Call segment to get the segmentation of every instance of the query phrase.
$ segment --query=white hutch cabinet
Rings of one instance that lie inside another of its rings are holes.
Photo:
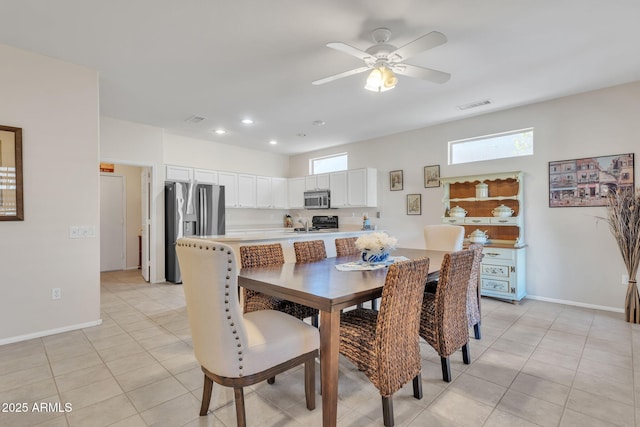
[[[526,246],[524,238],[523,172],[507,172],[482,175],[440,178],[445,188],[443,202],[445,209],[442,223],[464,225],[466,237],[476,229],[486,232],[488,240],[483,251],[484,256],[481,265],[481,294],[511,301],[519,301],[526,296]],[[504,210],[513,209],[512,216],[494,216],[492,211],[500,206]],[[466,215],[462,217],[450,216],[450,209],[458,206],[466,211]],[[476,191],[477,184],[486,184],[485,189]]]

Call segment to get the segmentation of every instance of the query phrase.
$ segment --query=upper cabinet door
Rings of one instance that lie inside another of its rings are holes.
[[[257,208],[272,208],[272,178],[264,176],[256,176],[256,204]]]
[[[300,209],[304,208],[304,201],[305,181],[306,181],[305,177],[300,177],[296,178],[292,178],[288,179],[288,209]]]
[[[184,167],[180,166],[166,165],[166,173],[165,177],[166,181],[183,182],[190,182],[193,177],[193,168]]]
[[[348,185],[348,192],[347,197],[349,206],[373,207],[377,207],[377,170],[372,168],[365,168],[361,169],[348,170],[348,177],[347,181]]]
[[[347,201],[347,171],[341,171],[339,172],[332,172],[330,175],[330,198],[331,196],[330,205],[333,208],[339,208],[348,206]]]
[[[194,179],[197,183],[218,185],[218,173],[217,171],[201,169],[194,169]]]
[[[271,179],[271,195],[272,207],[278,209],[285,209],[288,207],[287,200],[287,178],[273,177]]]
[[[225,206],[229,208],[233,208],[238,207],[238,176],[236,173],[226,172],[218,172],[218,184],[225,187]]]
[[[256,175],[238,174],[238,207],[245,208],[256,208]]]

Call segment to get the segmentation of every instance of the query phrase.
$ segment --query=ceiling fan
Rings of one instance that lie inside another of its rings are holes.
[[[345,77],[371,70],[364,89],[381,92],[394,88],[397,82],[396,74],[422,79],[441,84],[446,82],[452,77],[449,73],[403,63],[407,59],[414,55],[448,42],[446,36],[439,32],[433,31],[399,48],[387,43],[391,35],[391,31],[386,28],[379,28],[372,31],[372,37],[376,44],[363,51],[341,42],[329,42],[326,46],[363,60],[365,66],[311,82],[315,85],[321,85]]]

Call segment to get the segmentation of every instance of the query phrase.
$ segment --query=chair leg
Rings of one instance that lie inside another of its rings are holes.
[[[422,387],[421,374],[422,373],[418,373],[413,379],[413,388],[414,398],[418,399],[422,399],[423,395]]]
[[[315,356],[314,358],[308,359],[305,363],[305,394],[307,409],[310,410],[315,410]]]
[[[270,384],[274,384],[275,382],[275,377],[271,377],[267,379],[267,383]]]
[[[452,381],[451,380],[451,373],[449,359],[448,357],[441,357],[441,365],[442,369],[443,381],[448,382]]]
[[[480,322],[479,322],[474,325],[474,333],[475,339],[481,339],[481,335]]]
[[[371,306],[372,310],[378,311],[378,306],[377,299],[373,299],[372,301],[371,299]]]
[[[469,343],[466,343],[462,348],[463,360],[464,364],[470,364],[470,354]]]
[[[210,398],[211,400],[213,382],[210,378],[205,375],[204,378],[204,383],[202,400],[200,412],[199,416],[203,416],[207,415],[210,403]]]
[[[317,314],[313,316],[312,316],[311,320],[312,326],[318,328],[319,324],[318,316]]]
[[[392,396],[384,397],[383,395],[382,399],[383,419],[384,427],[394,427],[394,422],[393,405]]]
[[[246,420],[244,400],[243,390],[242,386],[234,388],[235,402],[237,422],[237,427],[246,427]]]

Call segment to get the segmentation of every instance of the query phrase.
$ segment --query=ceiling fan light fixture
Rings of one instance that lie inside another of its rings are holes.
[[[391,70],[384,66],[380,66],[373,69],[369,75],[366,82],[365,89],[376,92],[383,92],[391,89],[395,87],[397,83],[397,78]]]

